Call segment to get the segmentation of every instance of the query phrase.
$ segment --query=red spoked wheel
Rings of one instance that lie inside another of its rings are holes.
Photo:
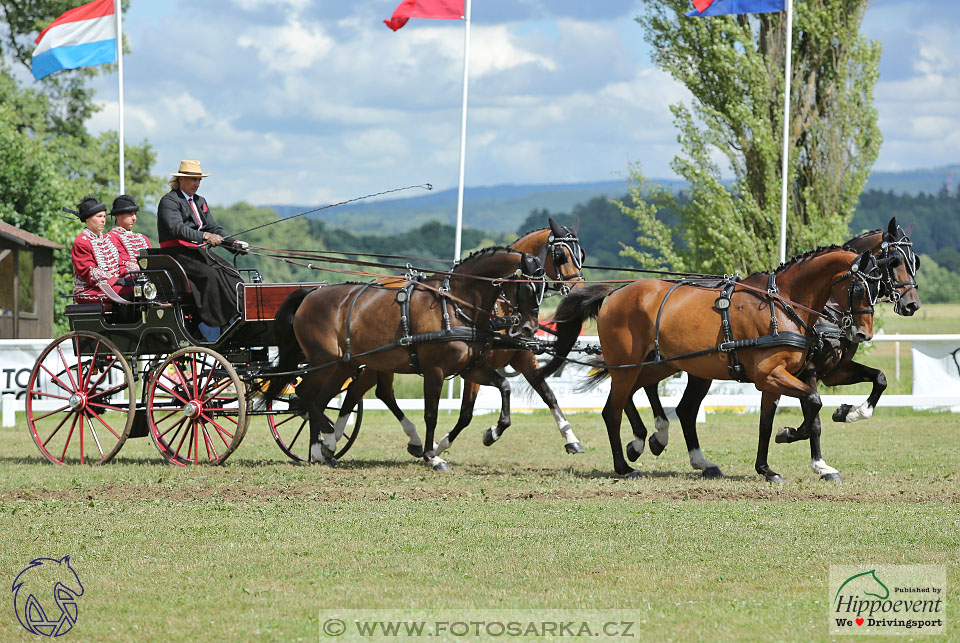
[[[289,385],[277,400],[267,401],[268,423],[273,437],[280,449],[291,459],[298,462],[309,462],[310,434],[307,410],[303,404],[294,394],[294,385]],[[363,415],[363,404],[361,399],[349,415],[342,437],[346,441],[334,456],[339,459],[350,449],[358,436]],[[341,409],[340,398],[334,398],[326,408],[325,416],[335,425]],[[348,379],[341,390],[342,397],[352,380]]]
[[[72,332],[55,340],[42,351],[33,368],[26,392],[26,413],[29,430],[41,453],[51,462],[59,464],[103,464],[115,456],[129,435],[134,419],[136,403],[133,375],[130,365],[113,343],[93,332]]]
[[[245,387],[232,366],[221,354],[204,347],[188,347],[172,354],[151,374],[147,402],[147,415],[151,438],[162,455],[171,463],[183,466],[204,464],[222,464],[239,445],[246,432],[248,403],[245,396]]]

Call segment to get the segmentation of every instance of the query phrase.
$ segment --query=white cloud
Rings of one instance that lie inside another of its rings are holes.
[[[308,69],[324,58],[334,48],[334,41],[319,24],[305,25],[295,18],[286,24],[278,27],[262,27],[249,30],[237,39],[237,44],[241,47],[255,49],[260,60],[266,64],[268,70],[287,73]]]

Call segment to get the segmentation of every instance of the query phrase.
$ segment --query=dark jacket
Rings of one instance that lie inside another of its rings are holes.
[[[158,222],[158,237],[160,243],[182,241],[191,242],[198,245],[203,243],[203,232],[210,232],[226,237],[224,230],[214,221],[204,198],[197,194],[193,198],[203,225],[202,231],[198,226],[195,216],[187,200],[178,189],[174,189],[162,197],[159,203],[157,212]]]

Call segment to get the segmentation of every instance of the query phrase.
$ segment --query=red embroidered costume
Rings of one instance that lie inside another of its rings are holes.
[[[74,286],[73,295],[76,303],[95,303],[105,296],[97,285],[98,281],[105,281],[120,294],[129,296],[126,290],[133,290],[129,287],[123,287],[116,284],[120,277],[128,271],[121,263],[118,250],[109,236],[95,233],[88,229],[83,229],[73,243],[71,253],[74,269]]]
[[[140,270],[136,259],[140,250],[151,247],[149,239],[143,234],[127,230],[121,226],[116,226],[106,234],[115,246],[118,252],[120,265],[124,268],[124,272]]]

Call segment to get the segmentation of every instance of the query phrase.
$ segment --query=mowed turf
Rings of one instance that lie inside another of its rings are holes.
[[[754,473],[757,415],[710,414],[699,429],[704,452],[728,477],[707,481],[690,469],[677,422],[663,456],[642,455],[643,479],[625,481],[613,477],[606,433],[597,413],[570,416],[587,453],[569,457],[548,414],[518,415],[501,441],[489,449],[480,444],[481,433],[495,416],[478,416],[447,454],[454,474],[438,475],[405,454],[405,435],[389,414],[367,413],[357,443],[337,470],[288,463],[257,418],[242,445],[225,466],[183,470],[164,463],[147,438],[130,440],[113,463],[98,468],[58,467],[43,462],[23,424],[0,430],[0,579],[10,583],[32,558],[69,556],[85,588],[75,630],[66,636],[81,640],[315,640],[325,614],[339,608],[473,609],[602,609],[632,623],[639,640],[827,640],[829,565],[919,563],[948,565],[948,603],[955,602],[960,541],[960,446],[957,414],[878,410],[872,420],[851,425],[834,425],[825,409],[824,453],[847,480],[842,484],[821,483],[810,470],[808,444],[771,445],[770,465],[788,479],[785,485],[770,486]],[[17,624],[11,594],[0,612],[0,640],[34,638]],[[799,413],[779,414],[775,427],[798,424]],[[948,636],[957,637],[959,618],[948,610]],[[455,416],[442,412],[441,426],[451,427]]]

